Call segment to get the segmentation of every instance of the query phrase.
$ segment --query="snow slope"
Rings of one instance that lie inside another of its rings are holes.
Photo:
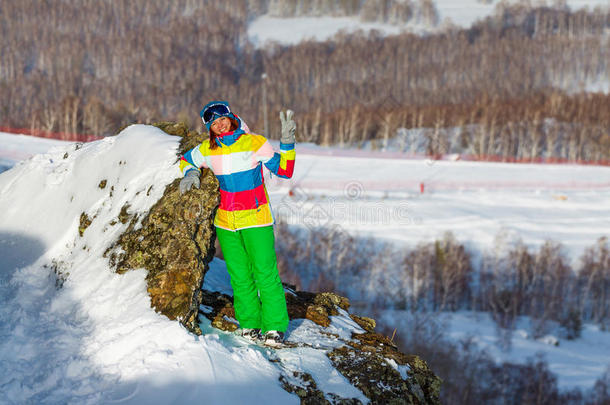
[[[71,144],[60,146],[21,162],[0,176],[0,404],[103,403],[167,404],[202,403],[217,404],[238,403],[297,404],[299,398],[283,390],[278,380],[280,374],[297,370],[311,373],[324,391],[348,397],[367,399],[332,367],[323,352],[308,348],[287,349],[281,352],[282,367],[268,360],[271,350],[243,344],[234,336],[211,328],[209,321],[202,319],[203,337],[191,335],[178,323],[156,313],[151,309],[143,269],[119,275],[111,271],[102,253],[124,229],[122,224],[111,225],[125,203],[129,201],[133,213],[144,213],[160,198],[166,185],[180,175],[176,162],[178,140],[151,126],[136,125],[127,128],[119,135],[83,145]],[[213,260],[204,289],[231,292],[224,262]],[[293,340],[306,340],[315,345],[315,326],[308,320],[291,321],[288,336]],[[340,335],[348,335],[359,327],[342,316],[334,318],[330,330]],[[81,238],[78,234],[79,217],[83,211],[94,219]],[[104,190],[98,186],[104,178],[109,184]],[[145,191],[153,184],[149,197]]]
[[[0,361],[0,401],[9,403],[50,398],[49,402],[129,401],[136,403],[157,395],[176,402],[204,395],[213,403],[221,397],[220,380],[238,398],[252,386],[241,387],[230,377],[237,372],[241,380],[256,381],[262,392],[295,401],[277,386],[278,368],[269,367],[263,351],[239,346],[234,337],[202,325],[206,336],[196,339],[179,326],[150,311],[143,270],[120,276],[112,274],[100,254],[121,230],[106,225],[129,200],[134,211],[145,212],[160,195],[165,184],[180,175],[174,165],[177,140],[149,127],[136,126],[117,137],[85,145],[75,152],[76,144],[63,145],[21,163],[0,176]],[[546,237],[564,243],[569,257],[576,262],[583,249],[610,231],[610,168],[597,166],[518,164],[407,159],[397,154],[300,145],[293,180],[267,179],[274,212],[297,226],[340,226],[351,235],[369,235],[407,245],[439,237],[449,229],[474,252],[491,248],[498,231],[508,238],[520,237],[531,246],[538,246]],[[457,313],[450,324],[450,334],[455,340],[471,334],[498,359],[523,360],[538,351],[545,351],[551,370],[558,373],[560,386],[589,388],[607,364],[608,334],[588,325],[581,340],[561,343],[557,348],[515,333],[512,352],[504,353],[495,347],[494,325],[484,317]],[[206,288],[230,293],[223,262],[215,260],[206,278]],[[318,372],[328,384],[327,391],[350,393],[352,389],[321,360]],[[81,239],[76,232],[81,211],[97,217]],[[291,334],[299,339],[311,339],[307,325],[291,323]],[[304,364],[296,352],[286,352],[286,363],[314,369],[315,364]],[[56,289],[57,277],[51,267],[54,258],[59,272],[70,273],[62,289]],[[147,150],[146,160],[134,158],[134,151]],[[149,199],[144,197],[147,184],[156,184]],[[109,181],[105,191],[96,187],[103,178]],[[114,197],[108,198],[108,188],[114,185]],[[392,324],[398,323],[401,314],[394,314]]]
[[[610,229],[610,167],[563,164],[525,164],[407,159],[396,153],[354,151],[300,144],[297,148],[298,157],[293,178],[288,182],[273,178],[268,183],[273,210],[290,224],[310,227],[321,226],[338,226],[356,236],[370,236],[410,246],[440,238],[448,229],[475,254],[491,248],[500,233],[509,242],[518,238],[531,247],[541,246],[547,238],[563,243],[568,256],[575,265],[578,257],[601,236],[608,236]],[[286,195],[290,187],[294,196]]]
[[[564,390],[579,388],[585,390],[591,389],[597,380],[610,366],[610,334],[606,331],[601,331],[598,326],[590,324],[584,325],[581,337],[575,340],[558,339],[551,335],[536,340],[529,334],[529,318],[525,317],[520,318],[512,335],[511,350],[502,350],[498,344],[497,326],[488,313],[460,311],[452,313],[444,313],[431,315],[437,323],[446,325],[446,336],[453,341],[471,340],[480,349],[484,350],[499,362],[524,363],[540,354],[544,354],[544,359],[548,362],[549,370],[557,376],[558,386]],[[405,330],[413,324],[411,315],[408,311],[384,310],[379,321],[396,327],[398,331]],[[559,342],[556,347],[553,342]]]
[[[12,134],[0,132],[0,173],[8,169],[18,162],[38,153],[44,153],[55,146],[64,145],[68,142],[51,139],[38,138],[30,136]]]
[[[306,40],[324,41],[332,37],[340,31],[349,32],[353,32],[359,30],[367,31],[376,30],[385,35],[397,35],[402,31],[402,27],[381,23],[365,23],[360,21],[358,17],[303,17],[285,18],[273,17],[265,15],[255,19],[248,27],[248,36],[250,41],[257,47],[262,47],[269,42],[277,42],[283,45],[293,45]]]
[[[432,27],[413,21],[403,26],[380,23],[365,23],[360,21],[359,17],[307,17],[281,18],[264,15],[252,21],[248,27],[248,37],[255,46],[261,47],[270,41],[277,42],[284,45],[293,45],[305,40],[311,39],[321,41],[329,39],[340,31],[351,32],[359,30],[367,31],[376,30],[385,35],[393,35],[403,31],[418,33],[426,33],[450,24],[466,28],[471,26],[476,21],[492,15],[497,4],[497,0],[486,4],[479,0],[433,0],[438,12],[440,27]],[[574,10],[585,8],[606,7],[610,6],[609,0],[568,0],[567,5]],[[508,0],[514,3],[519,0]]]

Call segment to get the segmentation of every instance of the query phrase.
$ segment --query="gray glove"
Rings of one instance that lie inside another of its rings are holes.
[[[287,110],[285,116],[283,111],[280,111],[281,131],[281,137],[280,142],[284,144],[290,144],[295,143],[296,125],[295,121],[292,119],[294,112],[291,110]]]
[[[179,187],[180,193],[181,195],[188,191],[193,187],[198,188],[200,187],[199,172],[196,170],[190,169],[186,174],[180,182]]]

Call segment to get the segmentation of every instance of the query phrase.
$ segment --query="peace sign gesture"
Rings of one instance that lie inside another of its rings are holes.
[[[281,137],[280,142],[284,144],[291,144],[295,143],[296,125],[295,121],[293,119],[294,112],[291,110],[287,110],[285,115],[283,111],[280,111],[281,131]]]

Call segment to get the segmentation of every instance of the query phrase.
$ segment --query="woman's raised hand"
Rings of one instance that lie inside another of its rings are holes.
[[[285,115],[283,111],[280,111],[281,131],[281,137],[280,142],[284,144],[291,144],[295,143],[296,125],[295,121],[293,119],[294,112],[291,110],[287,110]]]

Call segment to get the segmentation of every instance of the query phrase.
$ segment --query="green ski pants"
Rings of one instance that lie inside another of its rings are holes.
[[[284,290],[280,280],[275,253],[273,226],[268,226],[242,229],[235,232],[216,227],[217,235],[224,256],[234,293],[234,304],[236,317],[242,328],[260,328],[263,333],[272,330],[285,332],[289,322]]]

